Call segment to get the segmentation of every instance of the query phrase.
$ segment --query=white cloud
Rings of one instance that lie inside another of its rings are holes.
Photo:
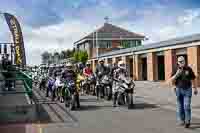
[[[200,18],[200,9],[190,10],[192,9],[188,10],[185,10],[184,15],[178,17],[178,21],[177,19],[178,24],[187,25],[192,24],[193,20],[194,22],[196,18],[197,19],[199,16]]]
[[[91,22],[100,23],[104,22],[104,17],[108,16],[111,20],[112,22],[112,20],[116,20],[126,16],[130,15],[130,11],[129,8],[123,8],[119,9],[115,7],[111,4],[113,0],[102,0],[97,2],[99,3],[95,5],[96,6],[82,8],[80,11],[80,15],[82,19],[89,20],[90,22],[91,24]]]
[[[79,21],[73,20],[75,21],[65,21],[62,23],[54,25],[33,29],[29,27],[24,27],[24,35],[26,51],[27,58],[32,60],[28,60],[28,63],[31,64],[36,64],[40,63],[41,53],[45,51],[55,52],[56,51],[60,51],[64,49],[73,48],[73,43],[78,40],[86,34],[87,34],[93,30],[89,24],[86,24],[82,23]]]
[[[176,27],[172,26],[167,26],[165,27],[162,29],[161,28],[159,32],[158,30],[158,35],[160,35],[160,38],[163,39],[164,39],[165,36],[165,38],[168,37],[170,38],[177,34],[177,30],[178,30]]]
[[[156,42],[184,35],[193,33],[198,32],[198,28],[194,28],[200,24],[199,14],[200,16],[200,9],[186,10],[181,14],[177,14],[169,15],[168,11],[163,11],[166,9],[165,6],[161,5],[156,6],[155,9],[148,9],[150,8],[135,11],[129,8],[123,8],[119,10],[111,5],[111,1],[101,0],[100,3],[95,6],[87,7],[80,9],[79,19],[75,19],[71,20],[66,19],[61,23],[48,26],[44,26],[39,28],[33,28],[22,24],[22,30],[23,32],[26,51],[27,59],[28,64],[39,64],[41,61],[41,56],[42,52],[47,51],[54,52],[73,47],[73,43],[83,37],[87,34],[93,31],[96,25],[101,26],[103,25],[104,19],[105,16],[109,16],[111,23],[115,24],[128,30],[146,35],[150,39],[145,43]],[[10,40],[11,36],[8,29],[3,29],[3,33],[1,28],[5,26],[0,26],[1,30],[0,34],[1,40]],[[127,20],[123,17],[132,18]],[[78,4],[73,6],[79,7]],[[90,0],[95,2],[97,0]],[[140,16],[139,18],[135,18],[138,16]],[[134,18],[134,13],[136,16]]]

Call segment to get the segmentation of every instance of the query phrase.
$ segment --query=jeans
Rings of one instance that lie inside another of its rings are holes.
[[[177,104],[177,119],[180,121],[184,122],[189,123],[191,119],[191,103],[192,93],[192,89],[190,88],[186,89],[180,88],[176,88]]]

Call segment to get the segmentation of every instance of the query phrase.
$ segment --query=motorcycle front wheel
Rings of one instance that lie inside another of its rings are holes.
[[[128,93],[127,96],[127,101],[128,109],[132,109],[134,106],[133,98],[133,94],[132,93]]]

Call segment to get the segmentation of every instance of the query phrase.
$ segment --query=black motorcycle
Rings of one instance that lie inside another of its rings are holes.
[[[112,98],[112,88],[111,84],[112,84],[111,78],[107,75],[104,75],[101,79],[97,84],[96,89],[97,94],[97,98],[99,98],[100,95],[101,98],[105,98],[107,100],[111,100]]]
[[[92,95],[96,92],[94,92],[96,81],[95,77],[96,76],[92,75],[88,77],[82,82],[83,91],[84,90],[86,94],[90,95],[91,93]]]

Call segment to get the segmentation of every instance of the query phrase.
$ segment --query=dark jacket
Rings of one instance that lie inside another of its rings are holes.
[[[70,81],[71,80],[75,81],[76,79],[76,75],[74,71],[72,70],[64,70],[61,75],[61,78],[65,80],[66,81]]]
[[[96,74],[97,79],[101,79],[104,75],[106,75],[108,71],[107,70],[107,69],[105,65],[98,65],[96,68],[95,74]]]
[[[188,66],[184,67],[180,74],[179,73],[175,80],[175,84],[177,88],[180,88],[187,89],[192,87],[192,83],[191,80],[194,80],[196,77],[192,69]],[[176,74],[176,73],[178,69],[177,67],[173,72],[172,76],[173,75]]]

